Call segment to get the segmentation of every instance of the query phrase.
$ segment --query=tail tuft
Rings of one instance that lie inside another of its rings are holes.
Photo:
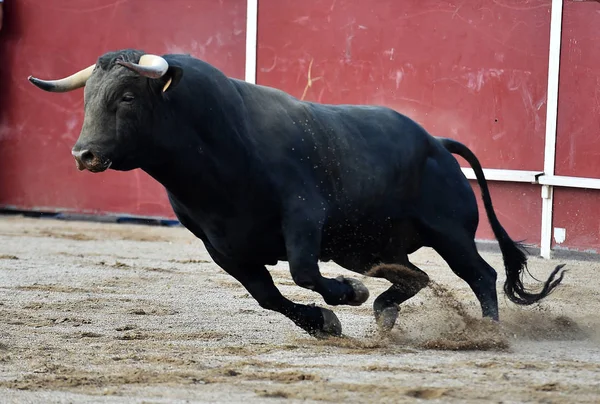
[[[520,305],[531,305],[543,299],[552,293],[555,289],[562,281],[566,270],[560,271],[566,264],[559,264],[549,276],[540,292],[536,293],[530,292],[524,287],[521,276],[512,276],[510,280],[507,273],[507,279],[504,285],[504,291],[508,298],[513,302]],[[560,273],[557,279],[556,277]]]

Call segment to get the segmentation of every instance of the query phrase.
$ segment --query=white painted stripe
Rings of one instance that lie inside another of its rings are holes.
[[[257,50],[257,32],[258,10],[258,0],[247,0],[247,12],[246,35],[245,73],[245,81],[254,84],[256,83],[256,72]]]
[[[592,189],[600,189],[600,179],[592,178],[579,177],[561,176],[540,176],[538,180],[539,184],[550,186],[569,187],[575,188]]]
[[[483,169],[486,180],[493,181],[520,182],[536,184],[537,182],[536,177],[544,173],[537,171],[511,170],[501,169]],[[468,179],[477,179],[473,170],[474,169],[461,167],[464,174]]]
[[[511,170],[501,169],[482,169],[487,181],[501,181],[506,182],[529,183],[545,186],[578,188],[585,189],[595,189],[600,190],[600,179],[596,178],[577,177],[569,176],[546,175],[540,171]],[[467,179],[472,180],[476,179],[474,171],[470,168],[460,167]]]

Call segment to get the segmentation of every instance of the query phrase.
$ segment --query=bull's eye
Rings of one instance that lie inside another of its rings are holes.
[[[121,102],[125,103],[129,103],[133,101],[134,100],[134,96],[132,94],[128,93],[127,93],[123,95],[121,99]]]

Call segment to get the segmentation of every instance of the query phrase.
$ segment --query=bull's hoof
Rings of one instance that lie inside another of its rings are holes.
[[[379,311],[375,310],[375,317],[377,325],[380,331],[384,333],[390,332],[393,328],[395,324],[399,314],[399,305],[391,305],[393,306],[388,306]]]
[[[343,277],[344,276],[340,276],[335,279],[348,285],[353,289],[354,293],[354,298],[346,303],[353,306],[359,306],[368,300],[369,296],[369,291],[363,283],[356,279]]]
[[[342,327],[341,323],[333,311],[324,308],[320,308],[323,316],[323,325],[321,330],[316,330],[311,334],[317,338],[322,339],[330,337],[340,337],[342,334]]]

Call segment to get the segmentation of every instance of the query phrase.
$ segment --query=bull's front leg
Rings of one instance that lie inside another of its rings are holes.
[[[284,315],[311,335],[318,338],[325,338],[331,336],[342,336],[342,327],[340,322],[336,315],[330,310],[313,305],[306,305],[294,303],[283,296],[274,284],[271,276],[267,269],[263,266],[248,266],[241,268],[226,268],[227,272],[236,278],[246,289],[258,303],[262,308],[278,312]]]
[[[311,220],[310,215],[300,212],[284,220],[284,234],[287,254],[291,275],[295,283],[302,287],[319,293],[328,305],[340,305],[344,304],[358,306],[365,302],[369,296],[369,290],[358,280],[341,276],[334,279],[323,277],[320,272],[318,263],[321,244],[322,226],[323,221],[319,218]]]
[[[206,247],[213,260],[218,265],[242,284],[262,308],[278,312],[284,315],[311,335],[317,337],[341,336],[342,332],[341,324],[336,315],[330,310],[313,305],[297,304],[284,297],[275,285],[271,275],[265,266],[253,264],[245,264],[232,261],[221,255],[207,242]]]

